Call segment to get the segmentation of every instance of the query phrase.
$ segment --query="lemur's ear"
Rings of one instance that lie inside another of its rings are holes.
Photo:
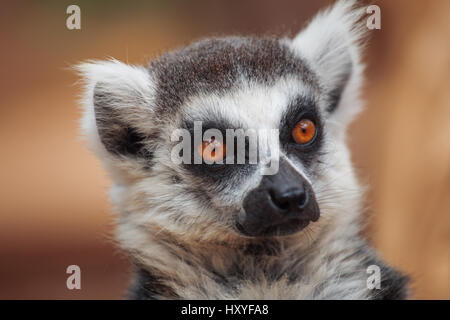
[[[81,75],[85,83],[85,88],[82,102],[84,109],[84,114],[82,120],[82,129],[84,134],[88,139],[93,149],[101,158],[114,156],[145,157],[149,152],[145,142],[152,133],[153,114],[152,110],[153,88],[149,73],[145,68],[132,66],[113,60],[108,61],[94,61],[78,65],[76,69]]]
[[[320,84],[326,96],[325,109],[335,120],[342,124],[347,124],[360,109],[360,105],[358,97],[362,76],[363,66],[360,61],[361,42],[364,38],[367,28],[361,20],[365,9],[356,7],[354,0],[340,0],[331,7],[318,14],[303,31],[302,31],[291,41],[295,51],[305,59],[319,78]]]

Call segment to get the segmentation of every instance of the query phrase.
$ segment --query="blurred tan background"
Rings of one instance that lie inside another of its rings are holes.
[[[113,222],[107,196],[108,178],[93,155],[88,152],[78,137],[77,122],[80,115],[76,100],[80,90],[75,75],[66,68],[82,60],[112,57],[132,63],[145,63],[165,50],[177,47],[205,36],[225,34],[295,34],[315,12],[331,1],[246,0],[242,1],[224,0],[160,1],[16,1],[2,2],[0,11],[1,63],[0,88],[0,299],[38,299],[122,298],[129,282],[129,263],[111,241]],[[367,102],[366,110],[352,127],[350,138],[353,156],[361,180],[370,186],[367,202],[370,219],[367,233],[383,257],[393,265],[411,275],[415,299],[450,299],[450,1],[382,0],[373,2],[381,7],[381,30],[374,30],[365,56],[368,66],[364,96]],[[66,287],[66,266],[78,264],[82,271],[82,290],[69,291]],[[81,31],[71,31],[66,28],[66,7],[77,3],[81,8]]]

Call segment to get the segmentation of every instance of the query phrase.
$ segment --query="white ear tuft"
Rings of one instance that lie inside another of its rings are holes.
[[[331,7],[318,14],[303,31],[298,34],[292,41],[293,50],[306,60],[319,77],[321,85],[325,92],[329,96],[326,109],[332,114],[333,119],[343,125],[347,125],[356,113],[360,110],[359,91],[362,81],[362,74],[364,67],[361,63],[360,58],[361,46],[367,32],[365,24],[361,21],[366,9],[355,6],[356,0],[339,0]]]
[[[143,123],[150,118],[152,111],[151,107],[154,95],[154,89],[148,71],[142,67],[128,65],[116,60],[112,59],[107,61],[90,61],[73,67],[80,75],[84,84],[84,88],[82,96],[83,116],[81,120],[81,128],[83,135],[87,138],[91,148],[95,151],[100,158],[107,158],[113,153],[121,153],[118,151],[127,151],[130,146],[119,145],[127,142],[113,141],[124,135],[130,139],[130,129],[137,130],[131,134],[135,135],[142,132]]]

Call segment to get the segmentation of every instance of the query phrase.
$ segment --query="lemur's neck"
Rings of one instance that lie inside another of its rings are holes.
[[[225,288],[235,287],[241,282],[252,282],[275,281],[285,278],[289,281],[294,281],[298,272],[293,272],[295,268],[300,268],[302,258],[305,254],[299,247],[287,240],[262,239],[242,242],[242,244],[211,243],[179,242],[175,237],[163,237],[159,236],[156,246],[158,250],[152,259],[146,259],[136,262],[137,270],[133,296],[144,296],[148,298],[200,298],[215,295],[210,291],[226,292]],[[195,290],[205,290],[204,296]]]
[[[181,298],[188,299],[249,298],[283,298],[287,290],[295,290],[287,297],[298,298],[295,287],[301,285],[307,288],[329,280],[343,272],[338,265],[349,256],[355,255],[347,264],[348,270],[355,271],[355,264],[360,263],[362,258],[356,255],[364,244],[357,241],[350,242],[344,234],[339,240],[325,229],[324,234],[311,241],[303,235],[290,237],[248,240],[238,243],[191,242],[184,241],[169,233],[161,232],[153,236],[147,251],[138,255],[133,254],[138,269],[135,284],[132,290],[132,298]],[[303,298],[313,298],[315,289],[304,290]],[[363,271],[354,277],[362,282]],[[346,241],[345,245],[332,243],[334,241]]]

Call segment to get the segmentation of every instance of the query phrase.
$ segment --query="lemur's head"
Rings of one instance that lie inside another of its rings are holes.
[[[112,198],[120,213],[119,226],[124,239],[127,233],[142,234],[165,230],[181,236],[202,239],[239,239],[300,234],[306,229],[319,228],[322,222],[335,216],[348,214],[358,206],[358,196],[345,140],[347,126],[360,107],[358,96],[362,70],[359,55],[359,43],[364,30],[358,23],[363,11],[352,8],[352,1],[340,1],[332,8],[322,13],[293,39],[249,38],[234,37],[207,39],[177,51],[167,53],[146,67],[131,66],[115,61],[85,63],[78,67],[86,80],[83,128],[95,151],[103,161],[113,180]]]

